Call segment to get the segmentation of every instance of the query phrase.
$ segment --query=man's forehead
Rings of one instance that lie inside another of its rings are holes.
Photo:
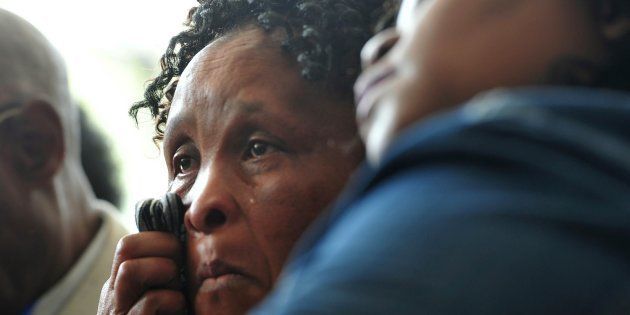
[[[14,50],[17,48],[21,49],[24,47],[48,48],[48,42],[38,30],[31,24],[19,16],[0,8],[0,50],[3,49]],[[13,47],[17,45],[22,47]]]
[[[1,8],[0,9],[0,39],[8,35],[13,32],[17,29],[23,27],[25,21],[14,14]]]

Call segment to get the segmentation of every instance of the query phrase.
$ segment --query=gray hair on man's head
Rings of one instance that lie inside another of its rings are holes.
[[[15,100],[27,101],[32,100],[39,100],[49,102],[59,115],[64,129],[64,137],[66,144],[66,156],[78,158],[79,154],[78,117],[77,107],[72,104],[68,86],[68,81],[64,62],[59,54],[45,37],[32,25],[20,17],[8,11],[0,9],[0,101]]]

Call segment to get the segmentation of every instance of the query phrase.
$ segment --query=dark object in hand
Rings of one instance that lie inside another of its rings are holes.
[[[185,230],[183,222],[184,216],[184,207],[182,202],[178,195],[173,193],[168,193],[160,199],[147,199],[141,202],[136,205],[136,224],[140,232],[147,231],[156,231],[169,232],[175,235],[183,242],[185,238]]]
[[[149,231],[157,231],[173,233],[185,247],[186,240],[185,227],[183,223],[185,209],[181,200],[177,194],[171,193],[167,193],[160,199],[147,199],[136,204],[136,211],[135,216],[136,220],[136,224],[140,232]],[[179,271],[180,279],[183,288],[187,288],[186,279],[186,270],[182,266]]]

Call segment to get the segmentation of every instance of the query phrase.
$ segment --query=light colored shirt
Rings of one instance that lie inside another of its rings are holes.
[[[31,310],[30,315],[51,315],[55,314],[66,315],[73,315],[96,314],[101,289],[110,274],[113,257],[119,239],[129,232],[117,217],[117,213],[112,205],[104,201],[98,201],[92,206],[100,211],[101,223],[99,230],[85,251],[69,272],[55,285],[36,301]]]

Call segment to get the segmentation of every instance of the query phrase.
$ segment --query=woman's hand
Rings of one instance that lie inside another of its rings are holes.
[[[101,294],[98,311],[98,315],[141,314],[184,314],[186,307],[186,301],[181,286],[179,270],[182,263],[182,246],[176,237],[172,234],[160,232],[142,232],[126,236],[119,241],[114,258],[111,275],[104,285]]]

